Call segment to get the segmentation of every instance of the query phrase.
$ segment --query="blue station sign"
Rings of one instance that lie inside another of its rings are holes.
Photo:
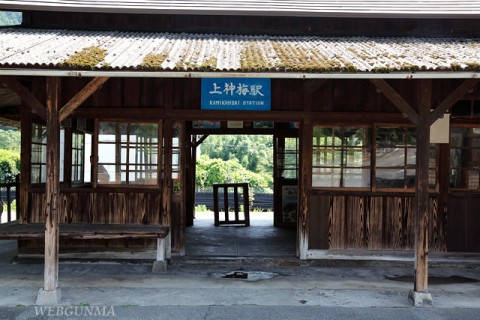
[[[267,111],[271,110],[271,80],[264,78],[203,78],[201,86],[201,110],[239,110],[262,111]]]

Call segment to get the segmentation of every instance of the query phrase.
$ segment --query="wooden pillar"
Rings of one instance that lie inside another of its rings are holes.
[[[163,132],[164,141],[163,152],[164,155],[163,160],[163,182],[162,187],[163,191],[162,196],[162,217],[161,221],[162,225],[169,226],[170,230],[167,240],[166,247],[167,245],[167,259],[171,258],[171,211],[172,181],[172,148],[173,126],[173,122],[168,119],[164,121]]]
[[[417,147],[416,152],[416,203],[414,233],[415,232],[414,288],[411,294],[415,305],[431,305],[432,301],[431,297],[428,293],[428,222],[429,184],[429,171],[430,125],[431,89],[431,80],[420,80],[417,89],[418,121],[416,132]]]
[[[298,217],[297,222],[297,254],[302,260],[307,258],[308,245],[309,217],[309,196],[311,187],[312,171],[312,144],[313,128],[310,118],[305,118],[301,124],[300,145],[299,191]]]
[[[31,152],[32,130],[31,110],[29,107],[22,105],[21,110],[22,110],[21,117],[21,153],[20,157],[21,161],[20,168],[20,197],[18,201],[17,207],[19,207],[19,223],[28,223],[29,211],[28,213],[30,195],[29,197],[29,188],[31,181]]]
[[[58,257],[59,253],[58,212],[60,186],[59,179],[60,135],[59,110],[59,92],[60,80],[56,77],[48,77],[46,81],[47,99],[47,115],[46,119],[47,135],[47,154],[46,203],[46,210],[45,214],[46,218],[45,233],[45,256],[44,279],[44,287],[41,289],[37,298],[37,304],[56,304],[60,299],[61,294],[58,288],[58,274],[59,264]]]

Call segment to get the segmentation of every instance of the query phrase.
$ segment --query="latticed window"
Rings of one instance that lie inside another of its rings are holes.
[[[31,160],[31,183],[46,183],[46,146],[47,140],[46,131],[46,127],[42,125],[37,124],[33,124],[32,129],[32,137]]]
[[[375,158],[375,188],[401,189],[414,189],[416,178],[416,137],[415,128],[407,127],[378,127],[376,131]],[[435,188],[436,182],[436,145],[431,145],[429,153],[429,188]]]
[[[322,188],[356,188],[400,190],[415,189],[416,163],[416,145],[415,128],[399,127],[379,127],[375,129],[373,140],[371,135],[372,129],[368,127],[331,127],[315,126],[313,132],[312,186]],[[429,188],[436,188],[436,146],[432,145],[430,149],[429,176]]]
[[[97,180],[99,184],[120,184],[143,185],[158,185],[159,149],[159,126],[155,123],[100,122],[98,132],[98,175]]]
[[[351,127],[347,128],[339,127],[314,127],[313,136],[313,162],[312,173],[313,171],[312,183],[313,187],[334,187],[357,188],[366,188],[370,187],[370,170],[371,156],[370,129],[362,127]]]
[[[476,190],[480,189],[480,128],[451,128],[450,137],[450,187],[453,188]]]
[[[83,183],[85,179],[85,138],[85,134],[76,132],[72,132],[72,183]]]

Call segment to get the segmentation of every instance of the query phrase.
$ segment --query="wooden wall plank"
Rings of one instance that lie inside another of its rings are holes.
[[[383,211],[384,198],[380,196],[370,197],[370,202],[369,209],[367,215],[366,246],[368,249],[377,250],[383,248],[383,237],[382,237],[384,218],[384,209]]]

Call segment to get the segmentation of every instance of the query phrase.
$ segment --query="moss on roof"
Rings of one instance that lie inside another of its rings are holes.
[[[89,69],[93,69],[103,61],[105,60],[106,50],[94,46],[90,46],[92,47],[87,47],[73,54],[67,59],[63,61],[62,65],[68,68]]]
[[[149,70],[154,69],[160,69],[162,64],[166,59],[168,56],[165,54],[160,54],[148,53],[140,64],[140,68]]]

